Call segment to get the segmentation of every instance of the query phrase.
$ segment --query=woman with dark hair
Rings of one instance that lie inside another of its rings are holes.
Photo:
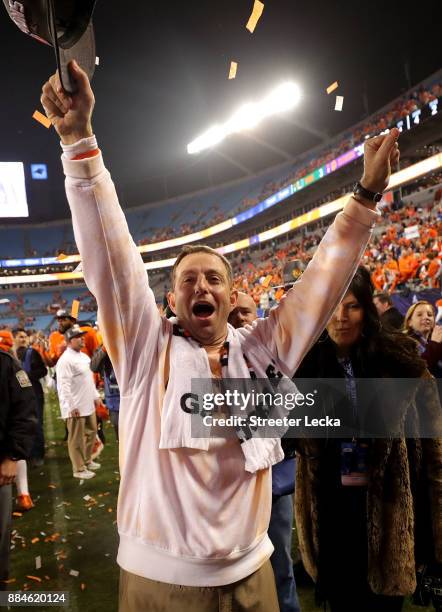
[[[400,612],[404,596],[412,594],[416,588],[416,563],[442,562],[442,442],[431,439],[386,438],[296,439],[298,454],[295,499],[295,513],[300,547],[305,567],[315,582],[318,599],[330,604],[332,612]],[[368,272],[360,267],[328,325],[326,332],[305,357],[296,375],[300,392],[309,378],[342,379],[340,394],[332,391],[322,398],[321,411],[325,414],[335,414],[343,395],[356,422],[366,398],[362,396],[363,379],[398,378],[419,379],[400,386],[394,398],[376,395],[370,407],[384,415],[398,414],[400,423],[410,418],[419,420],[418,394],[427,414],[439,415],[440,407],[432,379],[417,352],[415,342],[402,334],[383,329],[373,302],[373,290]]]
[[[421,356],[426,362],[429,370],[436,378],[442,378],[442,327],[435,324],[435,310],[431,303],[427,301],[421,300],[411,305],[405,316],[404,323],[404,331],[406,335],[414,339],[417,343],[418,349]]]

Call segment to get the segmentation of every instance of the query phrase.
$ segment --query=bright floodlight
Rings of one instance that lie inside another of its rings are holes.
[[[301,99],[301,93],[299,87],[294,83],[288,82],[280,85],[268,95],[260,102],[256,103],[249,103],[244,105],[227,121],[222,125],[215,125],[193,141],[187,147],[188,154],[193,154],[198,153],[207,148],[213,147],[221,141],[228,135],[246,130],[252,129],[266,117],[281,112],[287,111],[295,107]]]

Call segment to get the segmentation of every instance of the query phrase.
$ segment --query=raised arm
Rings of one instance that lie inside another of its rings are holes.
[[[130,393],[137,371],[133,361],[143,353],[146,346],[151,347],[150,355],[154,358],[161,321],[141,257],[132,239],[111,178],[103,164],[102,157],[92,133],[91,119],[95,101],[88,78],[75,62],[71,62],[70,70],[78,85],[78,92],[71,97],[63,93],[57,73],[44,85],[41,101],[47,115],[60,137],[64,152],[62,159],[66,176],[66,191],[72,215],[75,238],[82,260],[86,284],[97,300],[99,324],[102,329],[107,349],[115,370],[122,393]]]
[[[282,299],[278,307],[273,308],[268,319],[258,321],[248,341],[252,343],[256,337],[261,343],[269,347],[283,372],[289,376],[293,375],[304,356],[323,331],[327,323],[343,296],[359,264],[374,225],[379,215],[376,211],[374,202],[358,196],[349,199],[342,212],[338,214],[334,222],[324,236],[311,261],[301,277]],[[360,183],[365,189],[376,193],[384,191],[388,184],[392,165],[398,162],[399,155],[397,140],[399,133],[398,129],[393,129],[389,134],[368,140],[365,145],[364,160],[364,173]]]

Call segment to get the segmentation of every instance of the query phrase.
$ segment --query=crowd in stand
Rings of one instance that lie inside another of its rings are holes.
[[[170,224],[162,228],[143,226],[142,233],[146,236],[138,240],[139,246],[185,235],[219,223],[254,206],[288,185],[300,179],[364,141],[368,136],[379,133],[395,124],[401,119],[435,99],[442,96],[442,84],[438,83],[427,89],[422,87],[409,95],[395,102],[390,109],[376,115],[363,124],[345,135],[341,141],[319,155],[315,154],[309,162],[299,162],[281,179],[268,181],[255,197],[244,197],[237,207],[227,212],[222,210],[216,202],[203,208],[197,206],[192,210],[193,220],[179,224],[178,220],[180,212],[172,216]],[[74,241],[70,240],[65,242],[54,251],[46,251],[43,256],[65,255],[76,254],[77,248]],[[34,248],[26,248],[25,257],[42,256]],[[149,215],[148,209],[144,215],[148,221]],[[139,234],[137,228],[134,234]]]

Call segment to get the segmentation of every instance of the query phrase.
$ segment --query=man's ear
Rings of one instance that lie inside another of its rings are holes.
[[[230,298],[231,312],[237,305],[238,292],[236,289],[232,289],[230,294]]]
[[[167,294],[167,300],[169,308],[171,309],[174,315],[176,315],[175,304],[176,304],[175,300],[175,296],[174,292],[170,291]]]

